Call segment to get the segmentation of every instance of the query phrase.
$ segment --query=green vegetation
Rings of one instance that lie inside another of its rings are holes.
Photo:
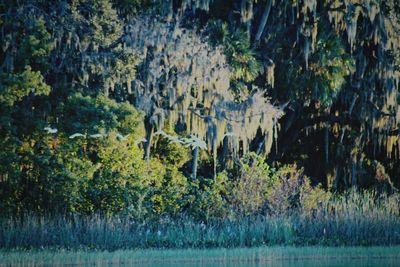
[[[107,217],[98,215],[89,217],[85,216],[43,217],[28,215],[20,218],[1,219],[0,230],[0,247],[11,249],[19,248],[96,249],[102,250],[164,248],[201,248],[224,247],[249,247],[269,245],[305,245],[336,246],[347,245],[351,246],[392,245],[400,245],[399,218],[399,198],[395,199],[391,196],[378,199],[371,203],[372,195],[352,192],[345,197],[334,198],[330,201],[310,209],[309,199],[295,212],[260,216],[230,217],[205,221],[194,220],[190,217],[164,217],[154,221],[147,220],[139,221],[126,216]],[[287,211],[286,206],[291,198],[279,200],[275,205],[281,205],[274,212],[278,210]],[[239,211],[244,210],[241,205]]]
[[[34,0],[0,1],[0,248],[121,249],[133,248],[236,247],[270,245],[400,245],[399,225],[400,187],[400,8],[397,0],[274,0],[56,0],[52,1]]]

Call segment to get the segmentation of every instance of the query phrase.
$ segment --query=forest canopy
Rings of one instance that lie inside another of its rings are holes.
[[[226,216],[231,208],[244,216],[267,209],[280,211],[274,200],[283,180],[300,181],[294,191],[328,200],[330,192],[339,192],[351,188],[363,189],[374,188],[392,193],[400,187],[400,99],[399,90],[400,68],[400,2],[396,0],[173,0],[29,0],[3,1],[0,6],[0,213],[18,214],[25,211],[86,213],[101,212],[108,214],[127,213],[136,218],[158,214],[192,213],[199,217]]]

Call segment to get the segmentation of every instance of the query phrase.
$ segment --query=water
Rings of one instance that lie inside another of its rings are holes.
[[[400,266],[400,259],[373,259],[368,260],[352,259],[346,260],[292,260],[288,261],[284,260],[280,261],[273,261],[253,263],[234,262],[214,263],[171,263],[165,264],[167,263],[147,264],[140,266],[170,267],[174,267],[178,266],[185,267],[252,267],[261,267],[265,266],[272,267],[319,267],[323,266],[330,267],[390,267],[396,267]],[[112,265],[115,266],[124,266],[124,264],[120,265]]]
[[[339,247],[335,248],[323,247],[271,247],[224,249],[185,249],[181,250],[163,249],[129,250],[123,250],[111,252],[103,251],[53,251],[49,250],[29,251],[0,251],[0,266],[138,266],[175,267],[179,266],[186,267],[225,267],[229,266],[248,267],[268,266],[275,267],[318,267],[322,266],[335,267],[346,267],[350,266],[361,267],[400,267],[400,246],[392,247]]]
[[[30,261],[20,262],[20,261],[1,263],[0,261],[0,266],[139,266],[172,267],[231,267],[259,267],[263,266],[274,267],[319,267],[323,266],[332,267],[347,267],[351,266],[356,267],[395,267],[400,266],[400,259],[371,259],[367,260],[353,259],[349,259],[345,260],[288,260],[270,261],[253,263],[247,262],[185,262],[176,261],[174,262],[151,262],[143,263],[124,261],[120,262],[110,261],[96,261],[82,262],[80,259],[75,262],[71,261],[65,262],[46,260],[45,262],[41,261]]]

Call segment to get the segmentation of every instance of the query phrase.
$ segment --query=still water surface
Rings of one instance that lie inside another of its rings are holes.
[[[321,266],[336,267],[400,267],[400,246],[392,247],[339,247],[335,248],[323,247],[270,247],[227,249],[199,249],[171,250],[167,249],[153,250],[124,250],[111,252],[103,251],[51,251],[47,250],[31,251],[0,251],[0,266],[125,266],[139,266],[174,267],[178,266],[187,267],[226,267],[230,266],[247,267],[269,266],[274,267],[317,267]]]
[[[345,260],[292,260],[288,261],[286,260],[252,263],[227,262],[223,263],[207,263],[201,264],[197,263],[189,264],[191,263],[182,264],[172,263],[164,264],[166,263],[161,263],[145,265],[143,266],[154,266],[159,267],[163,266],[170,267],[180,266],[185,267],[232,267],[261,267],[265,266],[272,267],[322,267],[320,266],[334,267],[396,267],[400,266],[400,259],[375,259],[371,260],[350,259]]]

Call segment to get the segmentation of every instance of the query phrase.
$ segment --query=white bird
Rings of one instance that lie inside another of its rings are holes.
[[[58,130],[56,128],[46,127],[43,129],[47,131],[47,133],[52,134],[54,134],[58,132]]]
[[[87,134],[76,133],[68,137],[71,139],[73,139],[77,137],[84,137],[85,139],[86,135]]]
[[[92,138],[101,138],[104,136],[101,134],[93,134],[88,137]]]
[[[115,136],[121,141],[126,141],[128,136],[131,134],[128,134],[124,136],[119,133]]]

